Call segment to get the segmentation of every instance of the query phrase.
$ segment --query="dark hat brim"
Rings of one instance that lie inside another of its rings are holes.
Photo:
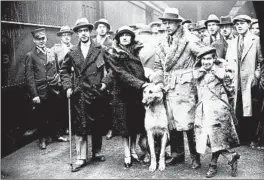
[[[74,34],[72,33],[75,33],[71,30],[67,31],[61,31],[57,32],[57,36],[61,36],[61,34],[66,33]]]
[[[200,59],[204,56],[208,54],[216,54],[216,49],[214,48],[210,49],[212,50],[205,51],[197,55],[197,58]]]
[[[110,24],[106,23],[107,22],[96,21],[94,25],[95,30],[96,30],[99,24],[104,24],[108,29],[109,31],[110,29]]]
[[[186,23],[192,23],[192,21],[190,20],[184,20],[186,21],[182,21],[182,25],[184,25]]]
[[[233,22],[234,25],[237,21],[241,21],[251,23],[251,20],[245,19],[234,19]]]
[[[115,38],[117,40],[119,40],[120,35],[124,33],[129,33],[133,39],[134,37],[135,39],[135,33],[134,32],[127,29],[123,29],[125,30],[122,30],[116,33]]]
[[[176,18],[166,18],[160,17],[159,19],[164,21],[165,20],[169,20],[178,22],[182,22],[182,19]]]
[[[227,22],[229,23],[219,23],[219,26],[228,25],[232,25],[230,26],[235,25],[231,22]]]
[[[92,31],[94,27],[92,24],[80,24],[82,25],[78,25],[73,28],[73,30],[76,34],[78,30],[79,29],[84,27],[88,27],[89,30]]]
[[[207,24],[211,22],[216,22],[218,24],[221,22],[218,20],[207,20],[209,21],[205,21],[205,23],[204,23],[207,28]]]

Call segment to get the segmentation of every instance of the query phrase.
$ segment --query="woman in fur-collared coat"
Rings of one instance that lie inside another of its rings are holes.
[[[197,83],[198,95],[198,103],[196,107],[195,120],[195,126],[196,148],[198,153],[204,154],[206,149],[206,145],[210,146],[212,153],[212,159],[206,177],[213,177],[217,171],[217,160],[220,154],[229,159],[228,162],[231,166],[232,170],[232,176],[236,176],[237,168],[237,159],[239,159],[239,154],[233,151],[231,153],[230,149],[239,145],[239,141],[234,122],[236,122],[236,118],[234,114],[233,109],[228,100],[228,91],[232,91],[232,88],[228,87],[229,82],[225,73],[225,69],[223,64],[224,60],[218,59],[216,56],[216,49],[212,47],[205,47],[197,56],[199,59],[194,67],[194,77]]]
[[[131,167],[131,158],[138,161],[138,157],[135,151],[136,141],[137,134],[144,133],[144,121],[145,111],[144,107],[141,102],[142,100],[143,89],[146,79],[144,75],[144,71],[143,66],[140,60],[138,55],[140,50],[143,46],[139,43],[135,41],[135,35],[133,31],[127,26],[122,26],[118,31],[115,37],[116,42],[114,44],[113,48],[108,50],[107,65],[109,65],[111,73],[103,80],[107,87],[112,86],[113,88],[112,92],[113,98],[112,102],[114,111],[113,114],[113,133],[123,136],[124,142],[125,153],[125,157],[124,164],[126,168]]]

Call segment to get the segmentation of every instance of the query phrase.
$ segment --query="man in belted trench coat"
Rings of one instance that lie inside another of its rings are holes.
[[[49,136],[54,134],[50,133],[54,131],[54,124],[56,116],[55,109],[58,101],[57,96],[59,92],[59,88],[58,83],[59,83],[58,64],[57,59],[53,51],[46,47],[47,38],[46,33],[44,28],[40,28],[32,31],[33,39],[35,46],[31,52],[27,53],[25,61],[26,67],[25,71],[30,97],[31,97],[36,111],[38,122],[38,128],[40,135],[40,149],[46,149],[46,143]]]
[[[72,167],[72,172],[79,171],[82,167],[86,165],[88,156],[88,139],[87,135],[91,133],[92,135],[92,160],[99,161],[105,161],[105,156],[101,153],[102,141],[102,134],[100,131],[103,127],[103,123],[99,124],[102,112],[103,91],[106,87],[101,87],[101,81],[105,74],[106,74],[104,56],[102,47],[94,42],[90,37],[90,33],[93,29],[93,25],[89,23],[86,18],[81,18],[76,21],[76,24],[73,30],[78,36],[80,41],[74,48],[67,53],[61,67],[61,78],[63,87],[67,94],[67,98],[71,97],[72,107],[72,131],[75,136],[75,145],[77,153],[77,160]],[[72,67],[74,70],[74,81],[72,81],[71,74]]]
[[[199,42],[198,38],[193,35],[182,27],[181,22],[182,21],[179,17],[177,8],[167,8],[161,18],[162,22],[168,33],[168,37],[161,40],[161,41],[157,48],[154,66],[154,72],[160,77],[155,79],[163,79],[162,83],[167,92],[166,98],[168,113],[172,115],[168,116],[170,134],[171,158],[166,161],[167,164],[173,164],[185,162],[185,156],[183,134],[184,130],[186,132],[188,139],[188,143],[192,161],[192,168],[196,169],[200,167],[200,157],[195,148],[194,131],[194,111],[197,100],[197,93],[192,73],[192,67],[195,62],[196,56],[199,52],[202,46]]]

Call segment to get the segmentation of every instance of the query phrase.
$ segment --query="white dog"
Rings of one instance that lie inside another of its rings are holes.
[[[162,89],[160,86],[154,84],[150,84],[144,89],[143,94],[143,98],[142,102],[144,105],[146,110],[145,117],[145,128],[147,132],[148,143],[150,151],[151,159],[149,170],[150,171],[152,172],[156,170],[157,164],[155,147],[155,143],[158,139],[156,138],[160,138],[161,143],[157,142],[161,147],[160,146],[159,165],[159,170],[161,171],[165,170],[165,151],[167,142],[169,137],[168,122],[166,111],[164,104],[163,96],[164,96]]]

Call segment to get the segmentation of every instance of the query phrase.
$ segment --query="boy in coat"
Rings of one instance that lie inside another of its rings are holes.
[[[228,100],[228,95],[232,95],[233,88],[231,86],[230,80],[225,72],[224,62],[222,59],[218,59],[216,55],[216,49],[212,47],[204,47],[197,56],[198,60],[194,67],[194,77],[196,81],[198,92],[198,103],[196,107],[195,120],[195,126],[196,148],[198,153],[204,154],[206,149],[206,145],[210,146],[212,153],[212,157],[206,177],[210,178],[216,175],[217,171],[217,161],[220,154],[227,158],[228,162],[232,169],[231,176],[236,176],[237,172],[237,161],[240,157],[240,155],[234,151],[230,151],[229,149],[238,146],[239,142],[234,123],[236,118],[233,112],[233,109]]]

